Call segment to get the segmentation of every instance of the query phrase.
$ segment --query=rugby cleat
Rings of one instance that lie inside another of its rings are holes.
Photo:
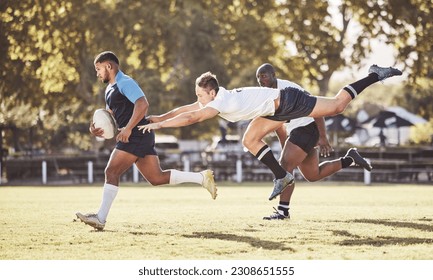
[[[347,152],[345,156],[346,157],[350,157],[353,161],[355,165],[360,166],[368,171],[370,171],[373,169],[370,163],[364,158],[359,154],[356,148],[350,148]]]
[[[289,186],[294,183],[294,177],[291,173],[287,172],[285,177],[284,177],[280,179],[274,179],[274,188],[269,198],[269,200],[272,200],[279,195]]]
[[[84,215],[79,212],[77,212],[76,215],[81,221],[97,230],[101,231],[104,229],[105,225],[105,223],[100,222],[99,218],[98,218],[97,214],[86,214]]]
[[[269,216],[266,216],[262,218],[265,220],[281,220],[290,219],[290,215],[288,212],[288,216],[284,215],[283,211],[279,210],[274,207],[275,212]]]
[[[402,72],[396,68],[390,67],[384,68],[386,67],[380,67],[375,64],[374,64],[369,68],[368,72],[369,74],[371,73],[375,73],[378,75],[379,81],[382,81],[386,79],[394,76],[398,76],[402,75]]]
[[[203,177],[203,181],[202,186],[207,190],[208,190],[211,195],[212,199],[216,199],[217,195],[217,189],[216,184],[214,180],[213,171],[211,170],[206,170],[201,172],[199,173],[201,173]]]

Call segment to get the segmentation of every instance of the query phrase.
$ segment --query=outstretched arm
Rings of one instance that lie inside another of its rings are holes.
[[[176,127],[181,127],[186,126],[206,120],[214,117],[220,113],[215,108],[208,107],[189,112],[185,112],[178,115],[172,118],[170,118],[160,122],[152,123],[146,125],[138,126],[139,130],[143,130],[143,134],[147,131],[163,128]]]
[[[152,115],[147,117],[148,120],[153,123],[160,122],[174,117],[181,114],[182,113],[194,111],[200,109],[199,103],[197,102],[190,104],[186,105],[173,109],[166,113],[159,115]]]

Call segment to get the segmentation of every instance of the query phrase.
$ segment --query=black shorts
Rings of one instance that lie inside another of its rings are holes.
[[[280,90],[280,103],[279,108],[277,108],[273,116],[266,116],[265,118],[272,120],[279,121],[289,121],[289,120],[308,116],[312,111],[315,106],[317,101],[316,97],[303,90],[296,88],[289,87],[284,89]]]
[[[319,138],[319,131],[315,122],[311,122],[311,123],[305,126],[295,128],[291,132],[288,139],[290,142],[299,147],[308,154],[317,145]]]
[[[155,148],[155,135],[153,131],[144,133],[144,134],[135,127],[132,131],[131,135],[128,143],[117,142],[115,148],[129,153],[141,158],[145,157],[147,155],[157,155]]]

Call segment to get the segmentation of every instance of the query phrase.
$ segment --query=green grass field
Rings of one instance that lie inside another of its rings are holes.
[[[270,214],[277,202],[266,200],[272,188],[269,184],[247,184],[237,185],[220,183],[217,200],[213,201],[205,190],[199,186],[153,187],[146,184],[130,184],[122,186],[114,203],[104,231],[98,232],[75,219],[75,212],[95,212],[99,207],[102,191],[101,186],[15,187],[0,187],[0,260],[192,260],[232,260],[286,259],[291,260],[431,260],[433,249],[433,187],[413,185],[381,185],[369,186],[350,184],[344,186],[328,182],[313,183],[298,183],[291,204],[291,221],[263,221],[262,216]]]

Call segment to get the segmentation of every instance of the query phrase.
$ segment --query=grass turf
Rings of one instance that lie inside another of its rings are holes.
[[[99,232],[76,220],[75,212],[96,212],[100,203],[103,188],[96,186],[19,187],[0,187],[0,260],[231,260],[287,259],[293,260],[431,260],[433,248],[433,188],[429,186],[405,185],[383,185],[367,186],[356,184],[343,185],[327,182],[316,183],[297,183],[290,207],[291,219],[284,221],[263,221],[262,217],[271,214],[279,199],[271,202],[267,200],[272,186],[257,183],[231,184],[220,184],[217,198],[214,202],[203,188],[191,185],[154,187],[144,184],[123,184],[112,207],[104,232]]]

